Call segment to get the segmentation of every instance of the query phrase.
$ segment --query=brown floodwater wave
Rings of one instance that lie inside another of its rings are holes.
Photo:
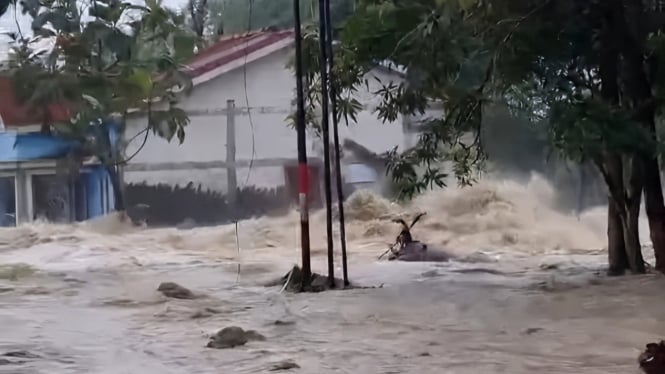
[[[665,337],[665,299],[660,296],[665,280],[657,275],[617,278],[604,277],[606,213],[602,207],[583,212],[579,217],[557,210],[554,190],[536,175],[527,186],[509,181],[485,181],[471,188],[430,192],[406,206],[391,203],[368,192],[359,191],[347,202],[350,274],[354,283],[377,288],[315,294],[290,295],[261,285],[285,273],[299,259],[297,213],[278,218],[245,221],[236,226],[196,228],[189,230],[135,228],[113,216],[78,225],[54,225],[38,223],[0,231],[0,373],[220,373],[265,373],[282,360],[294,360],[303,373],[553,373],[638,373],[636,357],[646,343]],[[460,261],[438,264],[385,262],[376,260],[399,230],[389,219],[424,212],[428,214],[412,231],[417,238],[452,252]],[[230,324],[258,331],[268,339],[230,350],[205,349],[208,335]],[[312,215],[313,268],[321,273],[325,270],[325,227],[321,212]],[[164,280],[177,282],[204,296],[193,300],[166,299],[155,290]],[[335,271],[341,273],[338,255]]]

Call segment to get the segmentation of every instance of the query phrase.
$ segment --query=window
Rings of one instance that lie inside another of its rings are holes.
[[[44,219],[52,222],[63,223],[72,221],[73,211],[70,196],[71,189],[70,184],[67,178],[62,177],[51,174],[49,175],[32,175],[33,206],[34,219]]]
[[[0,176],[0,227],[12,227],[16,226],[16,190],[15,177],[11,176]]]

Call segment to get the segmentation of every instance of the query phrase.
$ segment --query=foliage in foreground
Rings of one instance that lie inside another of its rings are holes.
[[[391,152],[390,170],[407,197],[434,185],[442,186],[448,173],[441,168],[442,162],[449,161],[453,166],[452,174],[463,184],[472,183],[474,172],[482,168],[486,157],[479,137],[485,108],[494,103],[504,104],[540,123],[547,121],[551,143],[565,156],[577,161],[597,160],[609,151],[630,154],[637,152],[653,154],[660,148],[649,132],[637,125],[630,106],[615,106],[600,95],[598,69],[598,35],[600,28],[593,16],[604,9],[593,1],[571,4],[550,0],[505,2],[489,0],[416,0],[408,2],[381,0],[357,1],[355,13],[340,30],[341,45],[336,48],[336,58],[341,64],[335,84],[340,92],[349,92],[367,83],[367,73],[381,61],[388,61],[408,68],[407,80],[401,83],[385,82],[378,94],[383,100],[376,113],[383,121],[395,121],[400,115],[425,116],[421,123],[424,130],[415,149]],[[308,63],[309,85],[316,89],[318,65],[316,52],[318,36],[313,31]],[[445,115],[433,116],[425,111],[433,102],[442,105]],[[351,118],[359,106],[353,105],[344,113]],[[310,104],[319,99],[310,97]]]
[[[14,41],[10,57],[9,71],[19,100],[41,115],[43,131],[55,130],[65,135],[85,140],[90,125],[101,125],[102,121],[117,117],[123,120],[133,112],[146,111],[148,116],[145,133],[151,132],[170,140],[175,137],[182,143],[188,119],[184,112],[176,106],[178,92],[189,88],[189,80],[180,70],[180,63],[192,55],[195,36],[181,27],[181,17],[165,8],[156,0],[147,0],[145,7],[118,0],[91,0],[84,3],[75,0],[21,1],[22,12],[32,17],[32,36],[24,37],[20,31],[11,35]],[[74,115],[69,123],[55,123],[46,108],[53,103],[68,106]],[[118,159],[110,160],[109,150],[97,145],[92,150],[106,162],[113,163],[124,162]]]
[[[602,174],[609,192],[608,225],[610,274],[621,274],[627,269],[637,273],[645,272],[637,223],[643,194],[656,260],[656,269],[665,272],[665,206],[658,160],[663,148],[657,137],[656,120],[662,109],[663,78],[662,65],[665,52],[662,17],[644,2],[635,0],[587,0],[572,2],[553,0],[415,0],[407,2],[388,0],[362,0],[340,31],[341,44],[336,50],[336,58],[357,70],[334,83],[339,93],[365,84],[371,70],[385,60],[407,68],[405,82],[385,82],[377,93],[382,101],[376,111],[381,120],[393,122],[401,115],[423,117],[418,145],[411,149],[390,151],[389,171],[406,198],[433,186],[444,186],[448,170],[441,165],[452,164],[452,173],[462,185],[472,183],[474,173],[482,169],[486,156],[480,136],[486,109],[492,104],[503,104],[547,128],[550,143],[564,157],[579,163],[591,162]],[[435,102],[444,110],[435,116],[426,111]],[[314,59],[307,67],[315,77],[318,68]],[[316,79],[308,79],[309,86],[316,85]]]

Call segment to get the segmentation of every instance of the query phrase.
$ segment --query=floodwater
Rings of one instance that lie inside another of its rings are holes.
[[[241,222],[237,230],[231,226],[184,230],[131,228],[113,216],[77,226],[33,225],[0,231],[0,354],[19,351],[20,355],[0,356],[0,373],[85,373],[106,374],[267,373],[277,361],[292,360],[300,366],[294,373],[470,373],[638,373],[636,356],[645,343],[665,337],[663,279],[655,275],[609,279],[603,276],[606,217],[602,208],[588,211],[579,218],[556,212],[552,189],[538,177],[525,187],[512,182],[484,182],[470,189],[432,192],[404,208],[360,192],[348,202],[350,270],[353,283],[378,288],[296,295],[281,293],[279,288],[263,288],[262,283],[284,274],[299,258],[297,216]],[[398,214],[411,214],[424,210],[429,214],[413,229],[417,238],[450,249],[462,260],[445,264],[413,264],[376,261],[399,230],[389,219]],[[231,324],[265,334],[268,340],[225,351],[205,348],[209,335]],[[312,216],[313,266],[319,273],[325,270],[325,231],[321,212]],[[175,281],[205,296],[195,300],[166,299],[155,290],[164,281]]]

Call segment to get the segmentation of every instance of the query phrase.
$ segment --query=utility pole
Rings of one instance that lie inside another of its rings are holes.
[[[328,87],[329,91],[333,124],[333,138],[335,154],[335,171],[338,207],[340,236],[342,257],[343,278],[344,286],[349,286],[347,253],[346,242],[345,224],[344,201],[344,195],[340,163],[341,158],[338,125],[337,88],[335,82],[334,69],[334,58],[331,13],[329,0],[325,0],[326,6],[325,5],[326,37],[326,51],[328,59],[329,79],[329,83]]]
[[[319,20],[320,66],[321,88],[322,92],[321,99],[321,122],[323,143],[324,161],[324,188],[326,203],[326,224],[327,242],[328,264],[328,280],[331,288],[335,288],[334,269],[334,252],[332,222],[332,210],[330,156],[329,123],[329,113],[328,102],[329,98],[328,61],[326,40],[327,36],[326,8],[330,4],[325,0],[319,0]]]
[[[303,288],[310,284],[311,278],[310,246],[308,201],[309,199],[309,181],[306,145],[306,130],[303,77],[302,37],[301,32],[301,25],[300,4],[300,0],[293,0],[293,5],[295,29],[294,33],[295,41],[295,63],[297,106],[296,122],[297,138],[299,177],[299,207],[300,211],[302,264],[303,280],[301,286]]]
[[[236,143],[235,120],[235,104],[233,99],[227,100],[226,127],[226,161],[229,166],[227,166],[227,192],[228,204],[232,211],[234,221],[236,218],[237,189],[238,187],[237,183],[236,156]]]

